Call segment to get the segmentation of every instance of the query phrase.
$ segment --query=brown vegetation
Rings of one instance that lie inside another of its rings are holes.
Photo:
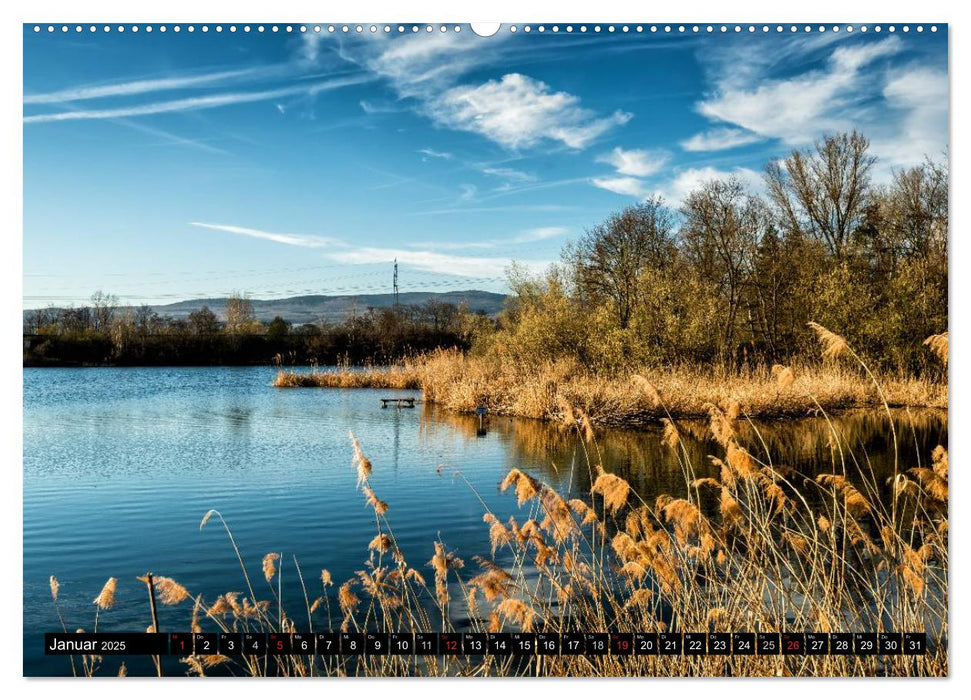
[[[829,446],[834,471],[807,478],[774,463],[762,437],[743,438],[753,427],[740,403],[723,400],[707,407],[710,432],[720,444],[720,455],[711,457],[719,476],[696,479],[676,420],[668,416],[664,426],[666,446],[682,459],[685,479],[680,495],[661,495],[649,503],[622,477],[589,458],[586,465],[592,486],[588,498],[567,500],[540,479],[514,468],[499,486],[514,491],[522,513],[504,522],[488,511],[484,517],[492,547],[491,558],[474,555],[472,567],[438,540],[430,543],[432,587],[397,544],[386,504],[375,495],[370,480],[374,468],[356,438],[351,437],[358,487],[375,512],[375,535],[365,567],[334,590],[329,572],[322,570],[320,594],[311,602],[299,564],[292,560],[305,594],[306,628],[285,610],[279,586],[284,561],[274,552],[264,557],[263,572],[273,600],[258,600],[241,557],[239,561],[250,596],[229,592],[208,603],[200,594],[193,599],[192,628],[205,624],[221,631],[314,631],[314,612],[326,609],[328,630],[401,632],[456,631],[456,618],[474,632],[606,630],[619,632],[712,631],[927,631],[929,652],[918,656],[617,656],[374,656],[346,657],[188,656],[182,660],[189,674],[215,672],[260,676],[366,675],[721,676],[945,676],[948,672],[948,454],[942,446],[932,451],[930,467],[895,466],[888,498],[868,459],[856,459],[838,431],[833,430]],[[560,410],[588,455],[600,454],[585,411],[560,397]],[[159,577],[154,583],[163,605],[178,605],[192,595],[173,580]],[[850,345],[821,328],[823,346],[856,356]],[[239,557],[231,531],[219,512],[209,511],[200,526],[218,517]],[[82,673],[95,674],[103,659],[82,657]],[[663,410],[668,404],[667,390],[655,388],[650,399]],[[95,602],[97,615],[108,608],[103,593]],[[56,606],[60,589],[52,576],[51,591]]]
[[[580,409],[597,425],[638,427],[655,424],[661,417],[699,417],[707,415],[706,404],[716,404],[725,399],[739,403],[750,416],[767,418],[815,415],[821,410],[831,411],[882,406],[882,401],[871,380],[857,368],[829,364],[755,369],[742,374],[719,368],[670,367],[646,371],[650,384],[667,398],[663,409],[656,401],[651,388],[644,386],[644,374],[625,377],[605,376],[586,370],[569,360],[546,363],[538,367],[519,366],[505,358],[492,358],[439,350],[393,367],[318,371],[307,374],[281,369],[273,385],[280,387],[421,389],[425,399],[457,412],[470,412],[483,405],[496,414],[555,420],[564,418],[561,398]],[[946,383],[924,378],[885,376],[879,382],[890,407],[947,408],[948,394]]]

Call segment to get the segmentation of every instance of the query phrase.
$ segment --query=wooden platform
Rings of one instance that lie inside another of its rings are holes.
[[[390,405],[394,405],[398,408],[414,408],[416,399],[413,396],[408,398],[381,398],[382,408],[386,408]]]

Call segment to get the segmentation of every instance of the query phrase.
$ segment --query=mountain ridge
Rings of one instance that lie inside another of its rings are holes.
[[[338,323],[352,315],[364,313],[370,308],[379,309],[392,307],[394,303],[394,294],[331,295],[303,295],[278,299],[250,299],[256,317],[262,321],[269,321],[278,316],[295,325],[306,323]],[[398,295],[399,305],[420,305],[432,301],[457,305],[465,303],[472,312],[483,312],[490,316],[496,316],[501,310],[507,295],[479,290],[461,290],[445,292],[403,292]],[[161,305],[149,305],[157,314],[175,319],[184,319],[192,312],[206,306],[222,320],[225,314],[225,308],[228,297],[215,297],[188,300]],[[25,315],[33,310],[24,310]],[[125,305],[117,308],[130,308]]]

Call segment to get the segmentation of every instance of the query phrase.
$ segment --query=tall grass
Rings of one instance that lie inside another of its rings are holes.
[[[921,656],[556,656],[514,657],[476,656],[249,657],[191,656],[181,659],[190,674],[218,672],[244,675],[693,676],[943,676],[948,674],[948,456],[944,447],[936,447],[925,467],[901,468],[884,484],[866,459],[858,458],[834,427],[829,440],[833,472],[806,477],[775,462],[749,413],[738,401],[723,400],[706,405],[708,428],[720,447],[710,459],[719,475],[699,478],[700,465],[691,462],[668,391],[641,377],[638,389],[664,419],[664,444],[679,460],[684,480],[682,492],[645,501],[629,483],[600,462],[597,431],[587,410],[556,393],[557,417],[583,446],[591,489],[585,498],[569,498],[529,473],[513,468],[499,485],[520,507],[519,515],[502,521],[483,504],[483,527],[488,529],[491,552],[450,552],[443,542],[430,542],[426,552],[407,554],[400,549],[389,515],[394,507],[371,488],[374,466],[353,434],[350,438],[361,497],[374,513],[375,536],[368,546],[368,561],[355,576],[337,585],[326,570],[315,580],[305,579],[296,559],[292,560],[304,593],[299,613],[287,612],[280,582],[285,560],[271,552],[262,562],[270,599],[259,601],[229,526],[216,510],[206,514],[200,526],[218,518],[236,552],[249,596],[228,592],[209,602],[168,579],[154,583],[163,605],[193,599],[192,630],[206,626],[224,631],[314,631],[314,613],[325,610],[328,630],[400,632],[456,631],[456,619],[468,620],[462,631],[596,631],[641,632],[683,631],[898,632],[927,630],[930,650]],[[827,347],[837,348],[844,339],[819,333]],[[85,658],[82,671],[93,674],[101,660]],[[113,594],[96,599],[97,615],[105,610]],[[806,395],[826,420],[818,396]]]
[[[749,416],[766,418],[798,416],[856,408],[882,407],[884,400],[892,407],[947,408],[947,383],[909,377],[880,377],[879,389],[859,366],[849,367],[830,361],[820,365],[759,367],[744,372],[681,366],[654,369],[640,373],[666,397],[663,409],[636,376],[615,377],[593,373],[566,359],[529,367],[502,357],[470,356],[455,350],[439,350],[387,368],[320,370],[304,373],[280,369],[273,385],[279,387],[422,389],[424,399],[452,411],[471,412],[483,404],[496,414],[562,421],[562,399],[581,409],[595,425],[633,427],[653,425],[665,417],[699,417],[707,415],[706,405],[726,400],[739,402]]]

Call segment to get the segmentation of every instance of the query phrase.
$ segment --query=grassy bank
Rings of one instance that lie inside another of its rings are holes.
[[[819,412],[883,406],[884,400],[892,407],[947,408],[948,395],[946,382],[904,377],[880,377],[881,392],[861,368],[830,363],[788,368],[759,368],[743,373],[685,367],[657,368],[622,377],[608,377],[589,372],[566,360],[534,368],[526,367],[498,358],[469,356],[456,351],[437,351],[391,367],[304,373],[280,370],[273,386],[282,387],[421,389],[425,399],[457,412],[472,412],[482,404],[495,414],[561,421],[566,403],[582,410],[595,425],[635,427],[654,424],[662,417],[686,418],[708,415],[708,406],[731,401],[752,417],[770,418],[802,416]],[[664,397],[664,407],[657,400],[658,394]]]

